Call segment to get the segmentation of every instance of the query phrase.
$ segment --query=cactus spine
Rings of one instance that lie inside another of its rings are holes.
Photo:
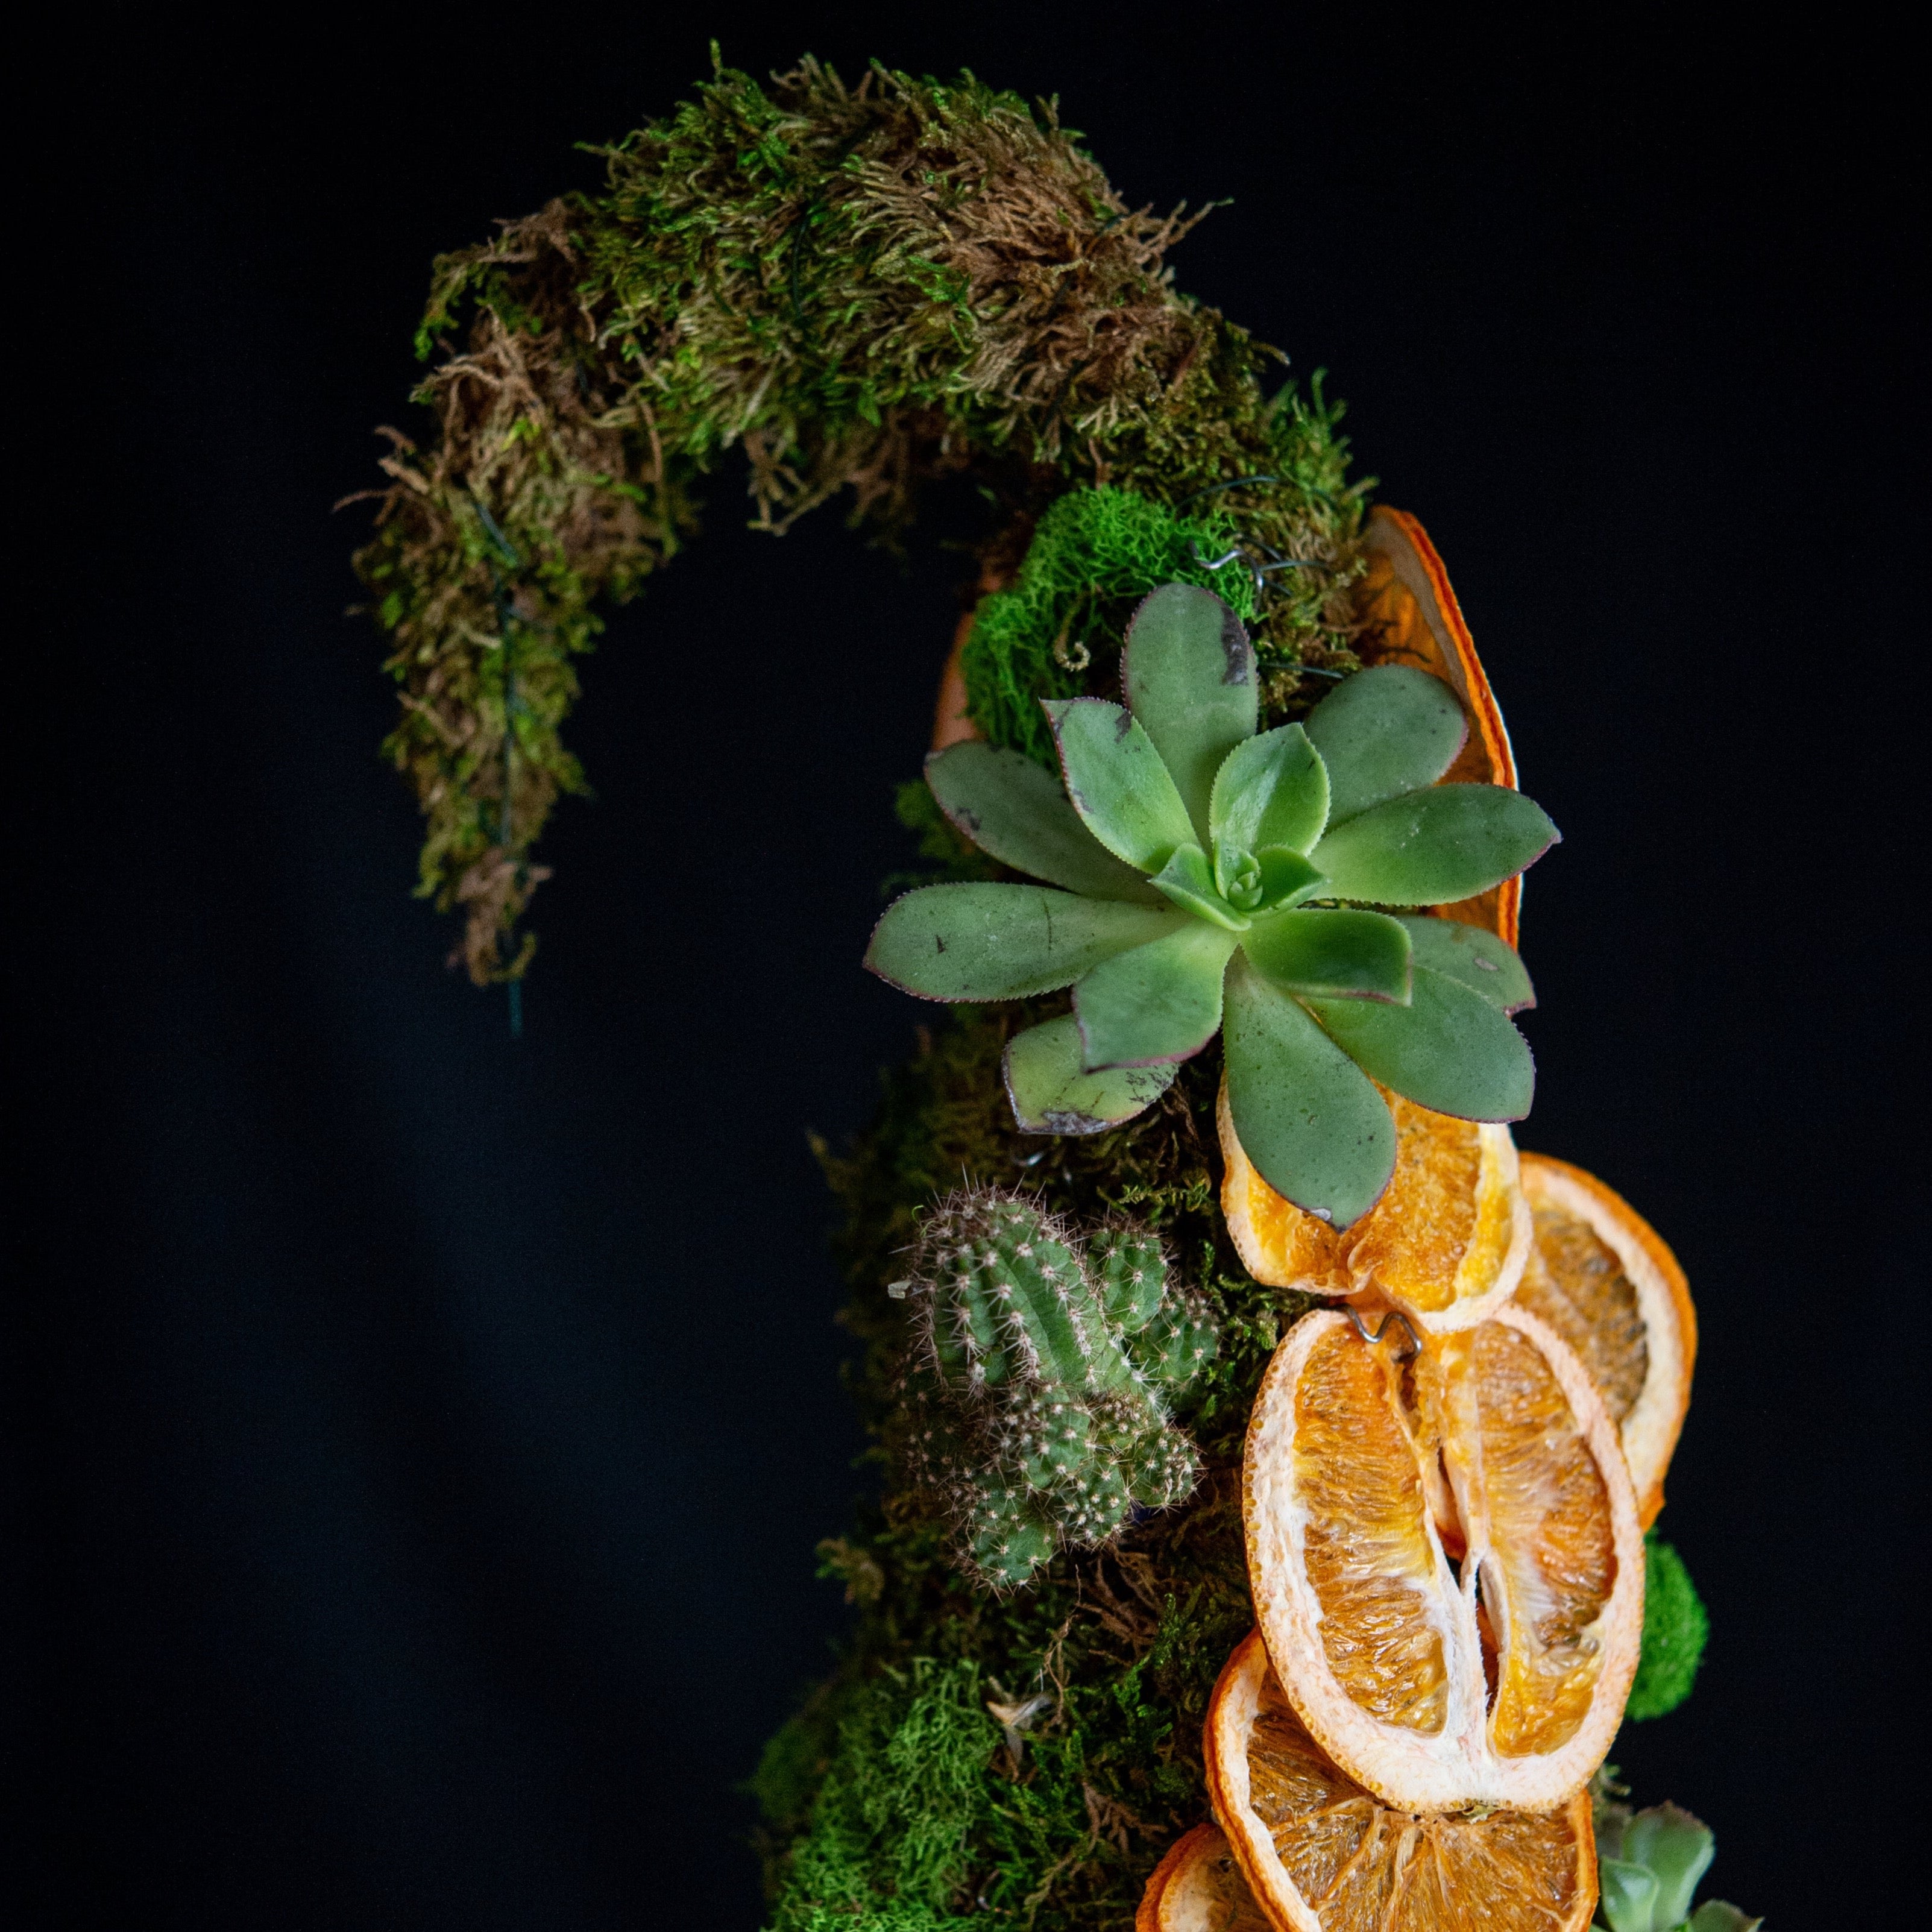
[[[1198,1479],[1192,1443],[1172,1419],[1168,1401],[1215,1353],[1216,1330],[1204,1304],[1173,1290],[1160,1242],[1144,1228],[1109,1226],[1086,1241],[1024,1196],[982,1189],[957,1194],[926,1216],[908,1292],[914,1330],[902,1379],[904,1457],[914,1475],[939,1494],[953,1520],[962,1567],[994,1586],[1022,1583],[1064,1542],[1092,1547],[1116,1534],[1136,1506],[1156,1509],[1183,1500]]]

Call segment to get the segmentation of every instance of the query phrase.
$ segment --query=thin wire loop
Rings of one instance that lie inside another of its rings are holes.
[[[1423,1347],[1419,1334],[1408,1318],[1399,1310],[1385,1310],[1378,1326],[1372,1330],[1368,1328],[1358,1311],[1351,1305],[1342,1310],[1363,1340],[1372,1345],[1377,1345],[1384,1339],[1391,1323],[1399,1323],[1408,1332],[1412,1346],[1409,1354],[1419,1355]]]
[[[1204,487],[1179,500],[1173,507],[1179,509],[1203,496],[1227,490],[1250,485],[1280,484],[1283,479],[1273,475],[1254,475],[1226,480]]]

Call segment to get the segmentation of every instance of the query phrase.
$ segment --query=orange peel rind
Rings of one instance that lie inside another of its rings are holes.
[[[1583,1932],[1597,1900],[1597,1873],[1589,1795],[1580,1790],[1562,1804],[1540,1813],[1503,1809],[1478,1814],[1418,1814],[1388,1806],[1342,1772],[1310,1738],[1282,1690],[1258,1631],[1238,1646],[1216,1686],[1205,1729],[1205,1770],[1216,1816],[1249,1890],[1280,1932]],[[1223,1921],[1157,1918],[1136,1932],[1177,1932]],[[1183,1866],[1209,1858],[1208,1846],[1190,1833]]]
[[[1151,1876],[1136,1914],[1134,1932],[1274,1932],[1274,1922],[1256,1901],[1225,1834],[1213,1823],[1195,1826],[1175,1842]]]

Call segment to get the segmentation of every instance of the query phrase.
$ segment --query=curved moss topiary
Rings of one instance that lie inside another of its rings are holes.
[[[1125,617],[1146,592],[1175,581],[1216,590],[1252,638],[1264,724],[1296,717],[1358,662],[1365,484],[1349,480],[1337,406],[1282,380],[1280,353],[1174,289],[1164,256],[1198,218],[1128,208],[1050,104],[872,68],[856,86],[811,60],[766,85],[723,68],[674,115],[607,148],[602,190],[557,200],[482,245],[440,260],[419,342],[434,433],[416,441],[393,429],[374,537],[357,557],[403,704],[387,750],[415,785],[427,822],[420,890],[464,916],[460,956],[478,984],[526,971],[536,842],[559,796],[584,782],[561,735],[605,603],[622,602],[694,535],[706,484],[741,461],[758,524],[775,532],[830,501],[878,540],[903,535],[930,480],[969,473],[994,506],[962,669],[970,715],[993,745],[1051,761],[1041,699],[1110,692]],[[1258,1286],[1240,1264],[1216,1202],[1218,1042],[1180,1064],[1157,1103],[1112,1130],[1046,1141],[1019,1130],[1001,1078],[1007,1041],[1058,1003],[956,1008],[885,1081],[877,1119],[850,1148],[818,1150],[843,1209],[848,1325],[864,1350],[852,1384],[887,1474],[880,1502],[820,1553],[856,1612],[838,1670],[771,1742],[755,1780],[776,1932],[936,1932],[962,1924],[1124,1929],[1162,1852],[1205,1814],[1200,1730],[1216,1675],[1252,1624],[1239,1496],[1243,1434],[1262,1372],[1308,1298]],[[904,1400],[913,1285],[899,1280],[926,1210],[961,1187],[1004,1196],[1018,1183],[1038,1216],[1156,1244],[1178,1298],[1219,1331],[1213,1353],[1172,1396],[1200,1479],[1183,1507],[1132,1510],[1096,1546],[1045,1549],[1026,1588],[991,1588],[956,1562],[957,1514],[909,1436],[919,1412]],[[919,784],[901,794],[926,883],[999,877]]]

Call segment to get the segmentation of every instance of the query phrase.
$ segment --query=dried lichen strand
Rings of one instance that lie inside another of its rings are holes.
[[[418,346],[436,362],[416,394],[436,420],[422,446],[393,430],[374,538],[357,556],[404,706],[386,750],[413,783],[428,822],[420,890],[466,914],[461,956],[478,982],[520,974],[530,955],[515,927],[543,872],[528,856],[559,795],[584,783],[560,731],[578,693],[574,660],[595,643],[599,600],[621,603],[695,530],[695,490],[727,450],[743,448],[760,522],[774,531],[847,488],[854,519],[888,532],[908,520],[922,482],[970,466],[997,488],[1010,520],[988,544],[1009,556],[1046,505],[1076,482],[1113,483],[1167,503],[1260,474],[1270,482],[1208,500],[1239,512],[1246,536],[1297,563],[1274,576],[1257,632],[1277,698],[1290,689],[1302,651],[1346,648],[1361,506],[1330,410],[1262,386],[1276,353],[1173,290],[1163,256],[1192,220],[1128,208],[1055,116],[966,78],[948,86],[874,69],[854,88],[810,60],[766,86],[724,68],[673,116],[608,148],[605,190],[555,201],[482,245],[440,260]],[[1018,665],[1022,680],[1052,661],[1036,647]]]

